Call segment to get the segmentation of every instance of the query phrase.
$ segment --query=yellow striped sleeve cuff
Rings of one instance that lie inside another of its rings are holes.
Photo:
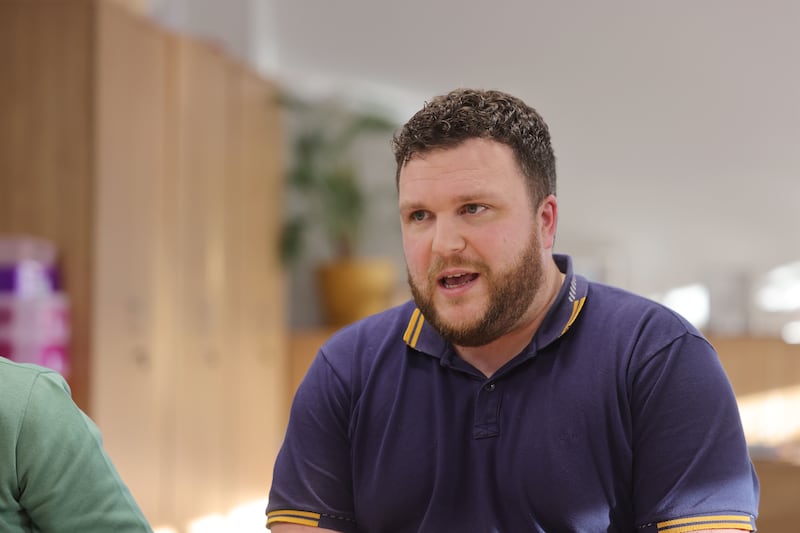
[[[321,514],[313,512],[294,510],[274,510],[267,513],[267,521],[266,526],[267,528],[276,523],[289,523],[308,526],[318,527]]]
[[[686,533],[698,531],[721,529],[732,529],[746,531],[755,531],[755,526],[753,517],[745,515],[726,514],[728,515],[710,515],[670,520],[657,523],[658,533]]]

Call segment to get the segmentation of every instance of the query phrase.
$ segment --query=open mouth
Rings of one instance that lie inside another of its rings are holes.
[[[439,283],[443,288],[450,289],[461,287],[473,281],[478,278],[478,274],[474,273],[466,273],[464,274],[448,275],[439,279]]]

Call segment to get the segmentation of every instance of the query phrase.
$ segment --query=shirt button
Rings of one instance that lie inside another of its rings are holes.
[[[484,388],[485,391],[492,392],[494,391],[496,387],[495,383],[488,383]]]

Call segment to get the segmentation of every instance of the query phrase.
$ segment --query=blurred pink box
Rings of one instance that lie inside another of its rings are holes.
[[[49,367],[65,375],[69,372],[68,344],[69,338],[69,309],[67,296],[61,293],[57,267],[55,263],[56,252],[52,242],[22,235],[21,237],[0,237],[0,355],[16,361],[34,363]]]

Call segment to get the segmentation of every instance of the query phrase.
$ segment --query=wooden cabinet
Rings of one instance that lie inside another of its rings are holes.
[[[173,510],[169,484],[172,470],[170,449],[177,440],[173,432],[174,354],[170,321],[175,312],[169,274],[175,267],[174,260],[163,254],[167,238],[175,223],[169,219],[174,208],[165,191],[174,178],[166,170],[173,134],[165,120],[170,101],[166,83],[169,70],[167,37],[143,21],[117,9],[106,9],[103,4],[85,15],[92,18],[94,40],[90,50],[95,83],[91,85],[93,126],[90,135],[93,157],[92,173],[73,178],[87,183],[92,199],[90,233],[92,274],[88,281],[93,299],[86,303],[90,320],[87,329],[89,352],[73,352],[74,358],[89,356],[90,414],[101,427],[109,453],[150,520],[157,523],[169,518]]]
[[[225,513],[238,504],[266,497],[275,453],[282,438],[288,404],[288,367],[284,285],[276,247],[281,214],[280,133],[274,87],[209,45],[167,32],[107,1],[8,0],[0,3],[0,103],[5,120],[0,123],[0,233],[30,233],[53,240],[61,251],[66,288],[72,303],[73,336],[71,385],[77,402],[98,422],[110,455],[153,525],[169,525],[181,531],[189,521],[213,513]]]
[[[234,66],[234,75],[230,80],[228,99],[228,175],[238,177],[227,181],[226,192],[227,198],[225,252],[227,258],[226,293],[224,316],[226,323],[226,344],[222,349],[225,410],[223,433],[238,435],[235,451],[226,446],[225,474],[228,482],[223,484],[229,500],[244,502],[266,497],[271,480],[274,456],[282,443],[288,412],[286,372],[289,366],[285,284],[277,251],[283,215],[280,203],[282,196],[282,168],[279,164],[282,145],[275,127],[279,122],[278,108],[265,99],[263,82],[251,73]],[[236,364],[226,364],[229,354],[236,354]]]
[[[290,333],[289,340],[289,387],[287,391],[288,396],[290,403],[293,398],[299,386],[322,345],[336,332],[336,328],[331,328],[326,327],[322,328],[295,330]]]
[[[171,109],[177,129],[175,137],[173,189],[175,216],[172,251],[175,268],[170,275],[175,299],[173,356],[176,364],[173,383],[176,415],[173,429],[185,444],[175,458],[174,494],[197,494],[194,498],[177,500],[176,506],[184,507],[183,516],[202,516],[209,509],[220,509],[224,488],[220,482],[224,475],[224,454],[228,436],[223,433],[223,420],[226,415],[224,392],[223,365],[238,364],[236,354],[228,353],[227,340],[226,299],[229,286],[228,258],[226,254],[226,213],[237,208],[227,199],[228,185],[240,177],[228,174],[227,164],[228,73],[226,64],[210,49],[195,46],[187,39],[175,38],[171,50],[171,70],[170,91],[174,100]],[[195,487],[206,487],[199,494]]]
[[[88,2],[31,2],[9,0],[0,2],[0,142],[0,232],[13,234],[26,233],[50,239],[58,246],[64,283],[71,299],[72,369],[69,379],[76,402],[88,407],[90,354],[89,337],[93,266],[93,197],[95,137],[93,100],[95,64],[93,53],[94,37],[91,6]]]

